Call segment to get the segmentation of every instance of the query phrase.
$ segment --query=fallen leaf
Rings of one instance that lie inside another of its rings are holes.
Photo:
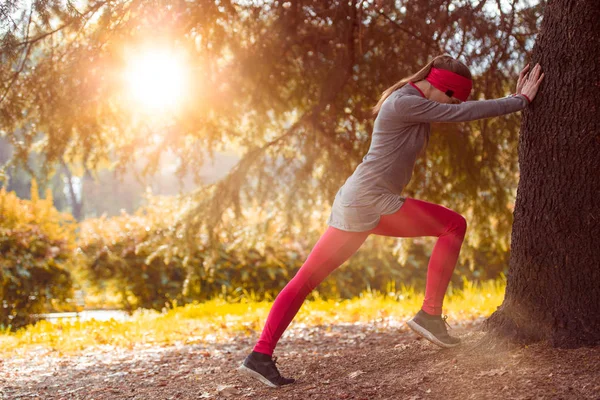
[[[360,375],[365,373],[364,371],[358,370],[359,371],[355,371],[349,374],[348,377],[351,379],[353,379],[359,376]]]
[[[231,385],[220,385],[218,386],[217,387],[217,392],[221,395],[222,395],[226,397],[230,397],[236,395],[240,393],[238,389]]]

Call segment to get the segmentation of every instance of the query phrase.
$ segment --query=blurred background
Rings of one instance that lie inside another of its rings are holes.
[[[42,313],[114,307],[128,312],[142,308],[157,310],[221,296],[235,302],[243,297],[271,300],[295,274],[324,230],[335,194],[368,151],[374,118],[370,111],[386,88],[423,67],[434,56],[446,53],[468,64],[475,79],[471,100],[499,98],[514,92],[519,71],[527,64],[546,1],[502,0],[320,1],[128,1],[10,0],[0,3],[0,292],[2,299],[0,326],[14,329],[31,323]],[[500,117],[460,124],[433,124],[429,146],[404,194],[448,207],[467,217],[468,229],[451,285],[459,288],[466,282],[500,279],[507,272],[513,209],[519,175],[517,150],[520,125],[520,112]],[[428,260],[436,238],[401,239],[371,236],[356,254],[317,288],[318,297],[350,298],[367,289],[383,290],[399,283],[424,288]]]

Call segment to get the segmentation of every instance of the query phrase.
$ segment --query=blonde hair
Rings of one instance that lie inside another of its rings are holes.
[[[470,71],[466,65],[450,56],[449,54],[443,54],[434,58],[429,62],[420,70],[414,74],[404,78],[385,90],[377,104],[372,109],[372,114],[377,115],[383,103],[390,94],[399,89],[409,82],[417,82],[426,78],[432,67],[448,70],[467,78],[472,79]]]

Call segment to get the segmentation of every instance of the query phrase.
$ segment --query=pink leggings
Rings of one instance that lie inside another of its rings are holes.
[[[428,264],[427,279],[424,303],[421,309],[430,314],[441,315],[443,299],[457,260],[466,230],[466,221],[464,217],[452,210],[443,206],[407,197],[404,203],[397,212],[381,216],[380,221],[376,227],[368,231],[360,232],[343,231],[330,226],[317,242],[303,265],[277,296],[268,316],[264,329],[253,351],[272,355],[277,342],[297,313],[308,294],[322,282],[326,277],[354,254],[370,234],[397,237],[410,237],[433,236],[438,237]]]

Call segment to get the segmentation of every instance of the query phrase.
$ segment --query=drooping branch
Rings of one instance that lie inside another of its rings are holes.
[[[201,220],[205,222],[209,233],[209,243],[213,243],[217,240],[213,235],[224,211],[233,204],[239,217],[239,193],[247,182],[246,177],[252,165],[264,156],[270,148],[281,145],[299,132],[303,128],[314,127],[315,122],[327,107],[343,89],[352,75],[352,71],[355,61],[355,34],[358,28],[357,14],[354,0],[349,6],[351,17],[348,23],[346,39],[346,50],[339,58],[325,78],[321,85],[322,89],[318,103],[312,109],[304,114],[283,134],[261,147],[250,150],[233,168],[226,177],[214,184],[213,191],[210,200],[201,202],[190,211],[189,215],[194,217],[195,223],[186,225],[186,230],[196,231]],[[207,186],[198,190],[206,193]],[[315,128],[312,132],[319,132]],[[344,72],[340,75],[340,70]]]
[[[57,28],[44,33],[30,39],[28,37],[23,41],[17,44],[16,47],[19,47],[34,44],[50,36],[55,34],[72,25],[77,19],[72,19]],[[95,13],[98,9],[107,4],[107,1],[101,1],[96,3],[86,11],[82,13],[78,12],[78,14],[81,18],[85,18],[89,13]]]
[[[44,33],[32,38],[29,37],[30,28],[33,14],[33,6],[29,14],[25,39],[14,46],[17,49],[24,46],[25,48],[25,53],[19,67],[12,75],[9,82],[0,99],[0,104],[4,101],[20,74],[22,73],[30,54],[34,44],[61,31],[74,23],[77,19],[74,18],[55,29]],[[83,13],[78,12],[80,18],[85,19],[87,15],[91,13],[93,14],[100,8],[108,2],[104,1],[103,2],[99,2]]]
[[[430,42],[419,36],[405,27],[397,21],[393,19],[386,13],[382,10],[378,10],[377,14],[386,18],[390,22],[399,30],[407,34],[414,39],[424,44],[427,48],[435,53],[442,52],[444,50],[435,46]]]
[[[0,98],[0,104],[3,102],[16,80],[19,75],[23,70],[32,48],[29,44],[26,48],[25,53],[19,67],[15,72],[12,77],[6,89],[3,94]],[[33,13],[33,8],[29,14],[26,33],[26,38],[30,37],[29,36],[29,31],[31,24],[32,15]]]

